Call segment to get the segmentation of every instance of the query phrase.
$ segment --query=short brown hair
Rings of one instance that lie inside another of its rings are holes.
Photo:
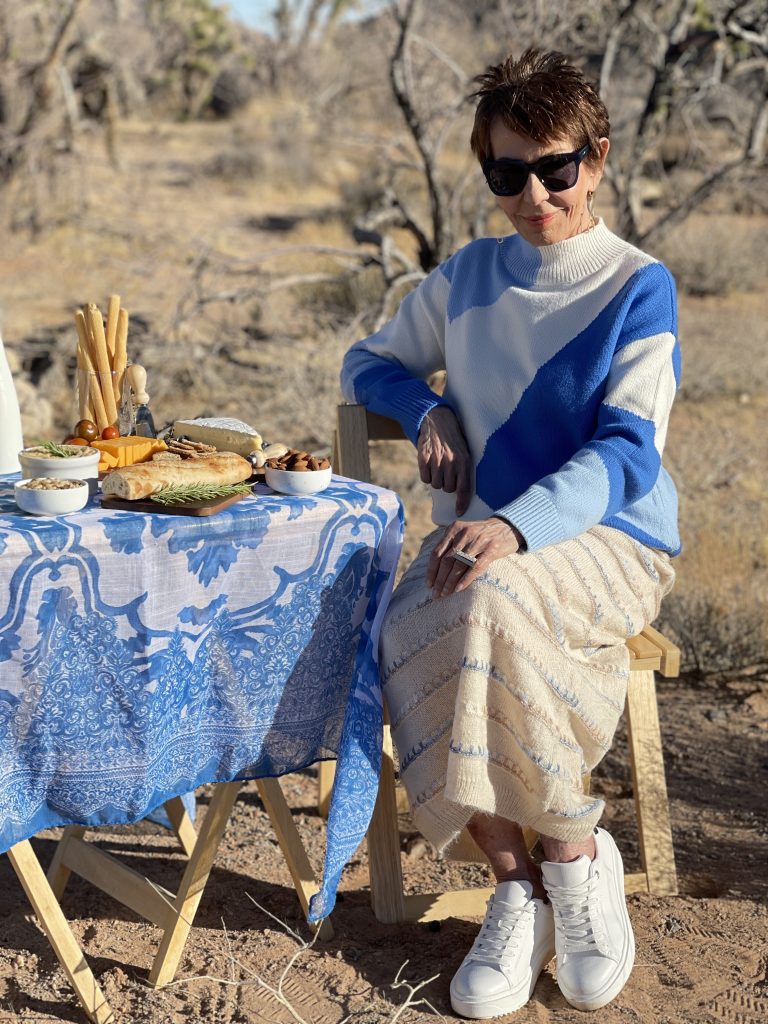
[[[549,142],[564,137],[571,137],[577,146],[590,145],[589,159],[598,160],[601,154],[598,139],[609,136],[610,124],[607,109],[594,88],[579,69],[569,62],[565,55],[557,51],[543,52],[530,48],[518,59],[508,58],[498,65],[492,66],[473,80],[480,87],[471,96],[478,99],[470,142],[472,150],[481,163],[491,155],[490,131],[492,123],[498,118],[512,131],[540,142]]]

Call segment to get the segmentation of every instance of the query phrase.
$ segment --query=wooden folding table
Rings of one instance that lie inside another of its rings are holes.
[[[71,872],[75,873],[161,929],[161,939],[149,975],[149,984],[158,989],[173,980],[242,782],[217,783],[199,832],[196,832],[180,798],[169,799],[164,806],[188,861],[175,895],[85,839],[85,826],[67,826],[58,844],[46,878],[28,839],[8,850],[9,859],[64,970],[90,1020],[103,1024],[114,1019],[111,1008],[93,975],[59,904]],[[257,791],[272,824],[305,915],[311,899],[319,887],[277,778],[256,779]],[[329,940],[334,934],[329,918],[311,927],[320,940]]]

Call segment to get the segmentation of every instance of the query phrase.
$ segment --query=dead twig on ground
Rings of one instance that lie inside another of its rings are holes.
[[[406,960],[399,969],[394,981],[390,986],[394,991],[405,987],[408,991],[407,998],[390,1019],[389,1024],[394,1024],[405,1011],[420,1006],[425,1006],[442,1020],[446,1019],[434,1006],[431,1002],[425,998],[414,999],[417,993],[439,978],[439,974],[425,980],[413,984],[402,978],[401,973],[410,961]]]

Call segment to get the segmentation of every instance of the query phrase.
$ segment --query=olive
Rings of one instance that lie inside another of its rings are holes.
[[[87,419],[83,419],[78,422],[74,429],[75,436],[82,438],[87,441],[93,441],[99,437],[99,431],[97,425],[93,422]]]

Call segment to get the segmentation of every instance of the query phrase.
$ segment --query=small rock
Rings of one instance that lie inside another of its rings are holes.
[[[413,862],[421,859],[429,853],[430,848],[427,840],[420,836],[415,836],[407,839],[405,843],[405,853],[408,860]]]

